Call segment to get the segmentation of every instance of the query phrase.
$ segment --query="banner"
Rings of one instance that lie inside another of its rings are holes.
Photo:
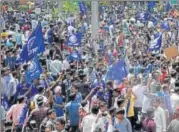
[[[175,57],[178,56],[178,50],[176,46],[172,46],[170,47],[165,49],[164,51],[167,58],[170,59]]]

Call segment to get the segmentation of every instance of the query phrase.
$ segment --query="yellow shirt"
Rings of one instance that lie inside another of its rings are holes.
[[[134,108],[135,100],[136,100],[134,96],[132,95],[130,99],[130,106],[129,107],[127,115],[126,113],[127,117],[131,117],[134,116]]]
[[[6,38],[8,36],[7,32],[2,32],[1,35],[2,38]]]

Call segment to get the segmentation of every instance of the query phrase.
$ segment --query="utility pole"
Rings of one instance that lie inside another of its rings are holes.
[[[92,39],[95,39],[97,35],[97,31],[99,28],[99,13],[98,9],[99,3],[97,0],[92,0],[91,3],[91,14],[92,12],[91,21],[91,25],[92,35]]]

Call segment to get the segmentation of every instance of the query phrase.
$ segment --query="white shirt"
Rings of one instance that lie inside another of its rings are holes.
[[[32,20],[31,22],[32,26],[32,29],[35,29],[37,27],[38,23],[38,21],[36,20]]]
[[[58,60],[52,60],[50,63],[50,70],[53,76],[54,74],[55,76],[59,74],[60,71],[61,73],[62,67],[62,62]]]
[[[95,128],[99,128],[103,129],[103,122],[102,118],[99,118],[96,124],[97,115],[91,114],[86,116],[85,116],[82,121],[83,132],[94,132]]]
[[[75,32],[75,28],[74,27],[70,25],[69,27],[68,25],[68,32],[71,36],[73,33],[74,30]]]
[[[92,124],[96,121],[97,117],[97,115],[90,114],[90,115],[85,116],[82,121],[82,128],[83,132],[91,132],[92,128]]]
[[[155,109],[154,116],[154,120],[156,124],[156,132],[162,132],[166,131],[166,123],[167,123],[166,119],[165,110],[159,106],[159,107]]]
[[[139,85],[134,86],[132,90],[133,90],[133,91],[137,97],[136,101],[135,102],[135,107],[140,107],[141,109],[142,106],[144,95],[143,96],[144,88],[142,85],[138,84]]]
[[[10,77],[11,75],[10,80],[7,86],[6,95],[9,97],[13,96],[14,95],[15,95],[17,88],[16,90],[18,82],[18,81],[19,80],[15,79],[11,74]]]
[[[173,111],[177,110],[176,109],[179,105],[179,95],[175,93],[174,92],[171,96],[171,100],[172,106]]]
[[[67,60],[63,60],[62,65],[62,69],[65,70],[69,69],[70,67],[70,65],[68,61]]]

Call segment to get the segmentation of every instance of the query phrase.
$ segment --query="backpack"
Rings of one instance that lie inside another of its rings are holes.
[[[40,129],[39,132],[45,132],[46,126],[48,119],[49,118],[45,118],[40,125]]]

